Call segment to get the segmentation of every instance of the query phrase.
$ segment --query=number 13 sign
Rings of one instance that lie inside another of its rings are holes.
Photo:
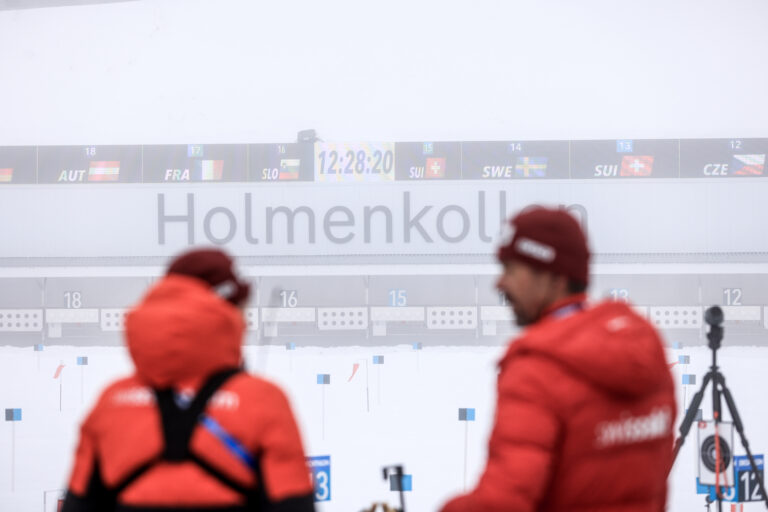
[[[314,456],[312,457],[307,457],[307,462],[314,488],[314,502],[331,501],[331,465],[330,456]]]

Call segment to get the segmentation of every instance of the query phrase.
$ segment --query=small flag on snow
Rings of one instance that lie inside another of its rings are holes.
[[[330,374],[317,374],[317,384],[323,384],[327,385],[330,384]]]
[[[359,368],[359,363],[354,363],[352,373],[348,380],[349,383],[353,378],[357,372]]]
[[[459,421],[475,421],[475,408],[459,408]]]
[[[66,366],[63,364],[59,364],[54,374],[53,378],[56,379],[60,377],[63,369]]]
[[[384,364],[384,356],[382,355],[374,355],[373,358],[373,364],[376,365],[380,365]]]
[[[391,474],[389,478],[390,480],[390,491],[412,491],[412,475],[402,474],[399,482],[396,474]]]
[[[34,345],[34,351],[36,352],[43,351],[44,349],[44,345],[42,344],[38,344]]]
[[[682,344],[679,342],[673,342],[672,344],[672,348],[675,349],[680,349],[682,348]]]
[[[682,355],[678,357],[678,363],[682,365],[689,364],[690,364],[690,356],[686,355]]]
[[[694,374],[686,374],[682,375],[682,384],[685,385],[695,385],[696,383],[696,375]]]
[[[287,343],[286,342],[285,348],[290,351],[291,350],[295,350],[296,346],[295,347],[295,343],[291,342]]]
[[[423,346],[424,345],[420,342],[416,342],[418,343],[413,343],[413,350],[422,350]]]
[[[21,421],[22,417],[22,410],[19,408],[10,408],[5,410],[5,420],[13,422]]]
[[[78,356],[77,359],[77,365],[84,366],[84,365],[88,365],[88,357],[86,356]]]

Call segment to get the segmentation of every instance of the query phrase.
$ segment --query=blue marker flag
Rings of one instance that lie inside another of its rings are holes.
[[[81,356],[77,357],[77,365],[82,365],[80,366],[88,365],[88,357],[86,356]]]
[[[317,374],[317,384],[330,384],[330,374]]]
[[[684,374],[682,377],[682,384],[685,385],[695,385],[696,383],[696,375],[694,374]]]
[[[35,345],[34,346],[34,351],[38,352],[39,351],[43,351],[44,349],[44,345],[42,344],[37,344]]]
[[[373,358],[373,364],[378,365],[384,364],[384,356],[382,355],[374,355]]]
[[[389,478],[390,482],[390,491],[412,491],[412,475],[405,474],[401,475],[400,483],[398,483],[398,479],[396,474],[391,474]]]
[[[412,345],[414,350],[422,350],[423,346],[424,345],[420,342],[416,342],[418,343],[413,343],[413,345]]]
[[[19,408],[13,408],[9,409],[5,409],[5,420],[13,422],[21,421],[22,417],[22,410]]]
[[[678,364],[682,364],[680,365],[686,364],[690,364],[690,356],[686,355],[680,355],[678,358]]]
[[[295,350],[295,343],[291,342],[287,343],[286,342],[285,348],[290,351],[291,350]]]
[[[459,421],[475,421],[475,408],[459,408]]]

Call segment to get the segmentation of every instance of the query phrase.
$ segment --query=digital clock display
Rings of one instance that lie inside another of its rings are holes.
[[[389,182],[395,180],[395,143],[316,143],[315,148],[315,168],[316,180],[320,182]]]

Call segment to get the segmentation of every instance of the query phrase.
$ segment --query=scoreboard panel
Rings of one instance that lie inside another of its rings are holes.
[[[192,144],[188,145],[164,145],[144,146],[143,156],[144,168],[144,182],[159,183],[220,182],[236,182],[245,181],[247,173],[247,155],[246,146],[234,144]]]
[[[40,146],[38,150],[38,183],[72,184],[93,183],[99,184],[118,183],[130,183],[142,181],[142,146]]]
[[[448,180],[461,178],[461,143],[457,142],[400,142],[396,144],[397,153],[395,163],[397,171],[396,175],[398,180]]]
[[[571,177],[583,179],[628,179],[673,178],[679,177],[679,145],[677,140],[606,140],[602,141],[572,141],[571,146]]]
[[[13,184],[28,184],[37,183],[37,147],[33,146],[17,146],[13,147],[0,147],[0,185]]]
[[[498,180],[523,179],[569,179],[569,141],[508,141],[506,142],[467,142],[462,144],[462,178],[467,179]]]
[[[712,140],[681,140],[681,176],[695,178],[741,178],[765,176],[766,155],[768,154],[768,139],[714,139]]]
[[[316,142],[255,144],[191,144],[131,146],[46,146],[0,147],[0,185],[42,183],[81,183],[252,182],[381,183],[456,180],[506,181],[510,180],[581,179],[617,180],[701,178],[714,179],[767,177],[768,138],[734,138],[730,139],[683,139],[547,141],[393,142]]]
[[[314,177],[313,159],[314,155],[314,146],[310,143],[288,143],[284,144],[252,144],[248,146],[249,157],[248,172],[248,180],[259,182],[276,182],[313,181]]]

